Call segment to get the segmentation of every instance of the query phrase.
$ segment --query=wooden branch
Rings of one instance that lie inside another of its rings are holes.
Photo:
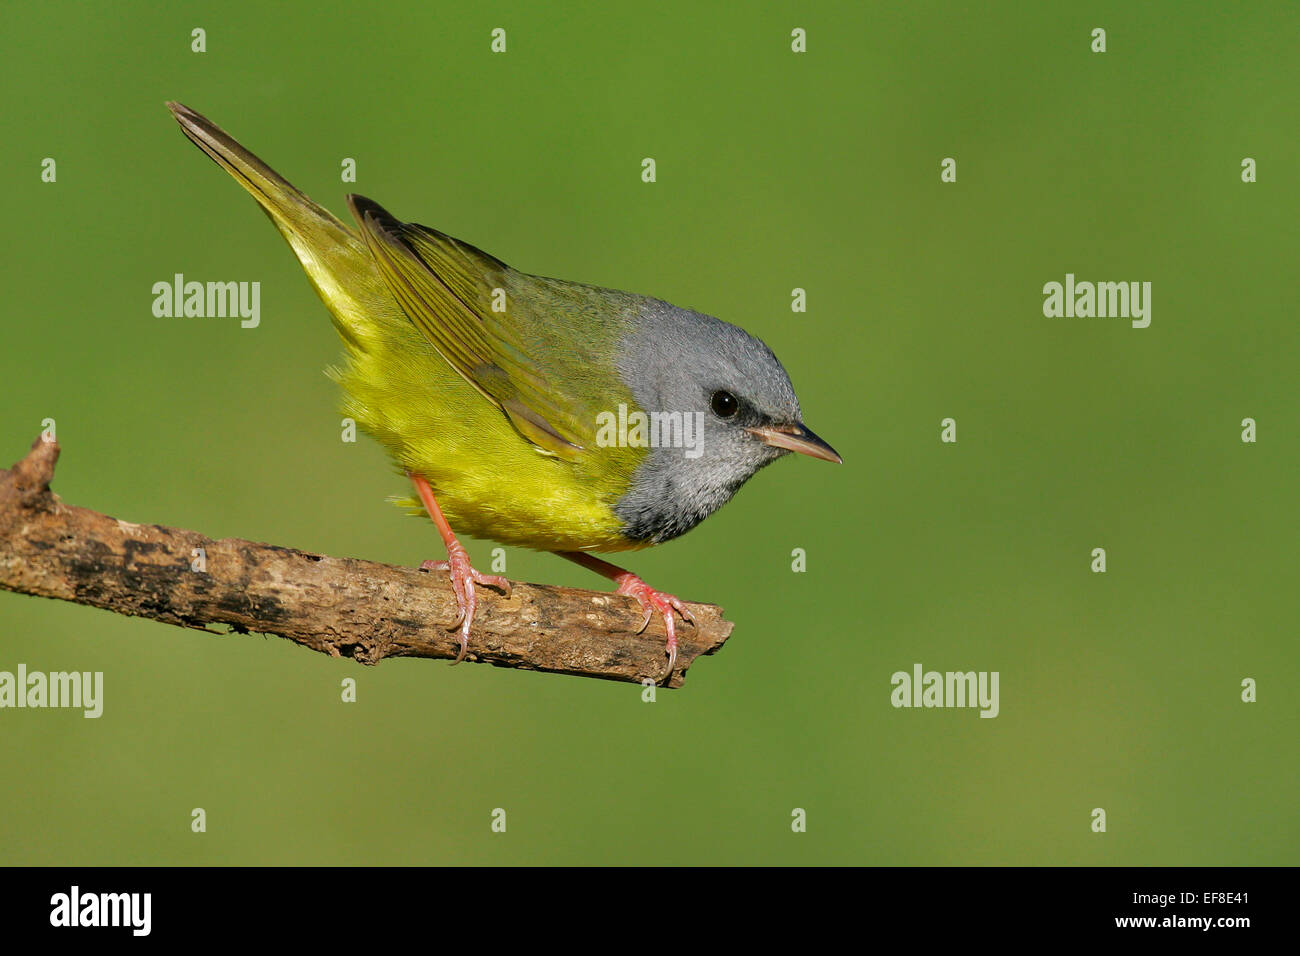
[[[331,557],[237,539],[210,539],[194,531],[129,523],[83,508],[66,505],[49,488],[59,451],[58,444],[38,438],[25,458],[0,473],[0,589],[64,600],[205,631],[210,624],[227,624],[229,631],[275,634],[319,652],[372,664],[388,657],[454,658],[459,647],[452,625],[458,609],[446,575],[354,559]],[[663,677],[666,664],[664,627],[657,614],[643,634],[636,634],[644,615],[635,600],[616,594],[520,583],[509,598],[481,586],[466,660],[516,668],[635,682]],[[697,626],[678,623],[679,655],[676,669],[663,686],[680,687],[694,658],[718,651],[734,627],[715,605],[689,604]],[[194,569],[201,552],[206,570]]]

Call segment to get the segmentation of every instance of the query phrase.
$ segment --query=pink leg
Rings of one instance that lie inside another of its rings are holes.
[[[471,566],[468,553],[456,538],[436,501],[428,482],[420,476],[409,474],[411,479],[428,513],[442,537],[448,552],[448,561],[425,561],[420,565],[420,570],[445,570],[449,572],[460,614],[451,627],[460,627],[460,651],[453,664],[459,663],[466,654],[470,630],[477,604],[475,584],[499,588],[509,597],[511,587],[509,581],[503,577],[481,574]]]
[[[641,577],[584,552],[556,552],[561,556],[608,578],[618,584],[617,593],[634,597],[645,611],[645,616],[637,633],[643,632],[656,611],[663,616],[667,635],[668,666],[664,681],[672,678],[677,658],[677,641],[675,627],[674,610],[685,620],[694,625],[695,620],[683,603],[673,595],[652,589]]]

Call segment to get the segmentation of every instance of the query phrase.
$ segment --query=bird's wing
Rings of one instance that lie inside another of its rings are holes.
[[[504,312],[492,309],[504,290],[515,287],[519,274],[483,251],[432,229],[399,221],[377,204],[360,196],[348,196],[349,204],[382,276],[401,307],[447,362],[486,398],[501,408],[518,432],[545,453],[572,460],[590,446],[596,420],[567,386],[590,379],[590,369],[566,369],[566,365],[584,357],[542,347],[534,334],[539,316],[532,315],[527,302],[507,301]]]

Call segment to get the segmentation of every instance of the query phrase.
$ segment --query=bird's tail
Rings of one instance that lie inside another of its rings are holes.
[[[339,331],[349,345],[360,348],[365,335],[366,298],[383,292],[381,281],[374,271],[373,262],[363,240],[335,216],[302,193],[209,119],[179,103],[168,101],[167,106],[187,137],[235,178],[253,196],[292,247],[306,273],[332,313]]]

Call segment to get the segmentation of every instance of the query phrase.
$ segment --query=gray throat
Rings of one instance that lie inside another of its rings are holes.
[[[646,414],[679,414],[701,422],[698,447],[692,455],[679,447],[652,447],[635,474],[631,486],[613,508],[623,523],[622,533],[630,539],[650,543],[661,543],[686,533],[728,501],[753,474],[786,452],[761,444],[736,425],[721,422],[708,409],[709,383],[729,382],[750,376],[749,384],[763,375],[768,362],[779,374],[778,393],[789,392],[789,407],[797,415],[797,404],[784,372],[766,347],[740,329],[706,315],[681,309],[655,299],[646,299],[620,345],[617,370]]]
[[[727,483],[708,480],[698,472],[684,467],[680,449],[653,448],[637,471],[631,489],[616,503],[615,512],[624,523],[622,534],[631,540],[658,544],[686,533],[732,498],[750,475],[739,477]]]

